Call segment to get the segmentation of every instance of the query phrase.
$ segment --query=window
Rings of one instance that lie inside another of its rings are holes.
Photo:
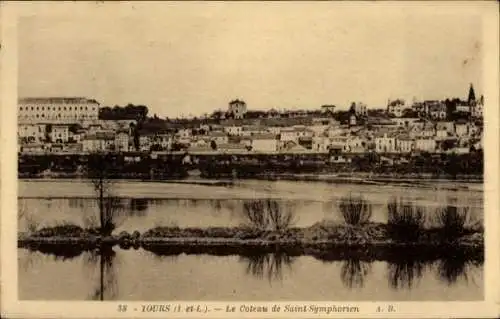
[[[39,116],[40,115],[36,114],[36,118],[39,118]]]
[[[41,117],[45,118],[44,117],[46,116],[42,113]]]
[[[44,107],[40,108],[43,110],[41,111],[44,111]]]
[[[20,107],[20,111],[24,110],[23,109],[23,107]]]
[[[36,108],[37,112],[39,109],[38,105]]]
[[[72,109],[72,107],[69,107],[69,111],[73,110]]]
[[[35,110],[34,109],[33,105],[31,108],[31,111]]]

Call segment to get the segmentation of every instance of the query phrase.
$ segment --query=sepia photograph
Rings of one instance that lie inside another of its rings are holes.
[[[3,124],[13,126],[8,137],[13,148],[0,150],[17,155],[9,170],[17,175],[11,185],[1,184],[13,194],[11,213],[17,244],[15,252],[16,300],[54,302],[120,302],[117,312],[127,310],[126,302],[146,302],[133,309],[140,314],[173,310],[155,306],[164,301],[239,302],[236,313],[271,312],[271,308],[257,302],[282,301],[281,315],[326,315],[361,311],[349,302],[499,302],[487,297],[486,254],[486,227],[498,234],[498,217],[489,219],[487,212],[499,215],[490,194],[497,194],[497,170],[487,177],[485,166],[498,170],[497,128],[485,134],[498,115],[498,85],[488,77],[486,14],[499,10],[496,4],[450,2],[436,7],[407,3],[401,5],[321,2],[174,2],[142,3],[133,2],[19,4],[15,30],[16,53],[14,106],[2,106]],[[299,301],[335,303],[332,309],[294,303]],[[488,151],[495,164],[486,164]]]

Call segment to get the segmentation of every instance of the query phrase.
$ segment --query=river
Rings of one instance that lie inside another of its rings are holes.
[[[479,300],[483,298],[483,262],[459,261],[447,259],[424,261],[413,258],[404,258],[393,260],[325,260],[312,256],[289,256],[281,254],[219,256],[207,254],[185,254],[166,256],[141,249],[124,250],[116,247],[112,251],[97,253],[84,252],[76,256],[63,257],[19,248],[19,299],[40,300],[246,300],[398,300],[402,301],[425,300]],[[350,195],[362,195],[373,207],[372,221],[387,222],[387,202],[393,198],[400,198],[426,208],[428,214],[447,204],[468,209],[476,220],[483,219],[483,191],[480,184],[462,185],[436,184],[431,187],[416,186],[335,184],[319,182],[263,181],[243,180],[227,186],[192,185],[180,183],[117,181],[113,184],[113,194],[121,198],[122,217],[117,230],[143,231],[156,226],[200,227],[221,226],[236,226],[244,223],[243,204],[247,201],[259,199],[275,199],[294,212],[295,226],[304,227],[323,220],[341,220],[336,204],[339,198]],[[68,223],[84,224],[85,216],[95,214],[97,210],[92,187],[86,180],[20,180],[18,191],[19,211],[39,227]],[[26,218],[20,218],[19,228],[22,232],[29,224]]]

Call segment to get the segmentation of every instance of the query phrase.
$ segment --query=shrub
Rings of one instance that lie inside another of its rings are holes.
[[[367,223],[370,219],[372,215],[372,206],[361,196],[353,197],[352,195],[348,195],[350,196],[341,198],[339,204],[339,208],[342,214],[344,220],[347,224],[352,225],[359,225]]]
[[[295,215],[292,210],[284,208],[275,200],[266,199],[268,200],[257,200],[244,202],[243,207],[243,211],[248,223],[252,227],[262,230],[283,231],[290,228],[295,222]]]
[[[418,240],[423,229],[425,221],[425,216],[423,208],[418,206],[415,206],[410,203],[394,199],[388,202],[388,230],[390,237],[398,241],[409,242]]]
[[[448,205],[447,207],[437,209],[435,217],[436,224],[440,231],[440,239],[444,241],[452,241],[460,237],[466,233],[468,224],[470,220],[469,208],[467,207],[460,208],[453,206]]]
[[[83,230],[80,226],[69,224],[61,224],[51,227],[45,227],[41,229],[34,233],[36,236],[45,237],[61,236],[62,237],[78,237],[82,234]]]

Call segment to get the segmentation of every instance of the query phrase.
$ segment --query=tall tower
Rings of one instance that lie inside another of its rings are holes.
[[[470,85],[468,99],[468,103],[471,104],[475,102],[476,101],[475,94],[472,82]]]

